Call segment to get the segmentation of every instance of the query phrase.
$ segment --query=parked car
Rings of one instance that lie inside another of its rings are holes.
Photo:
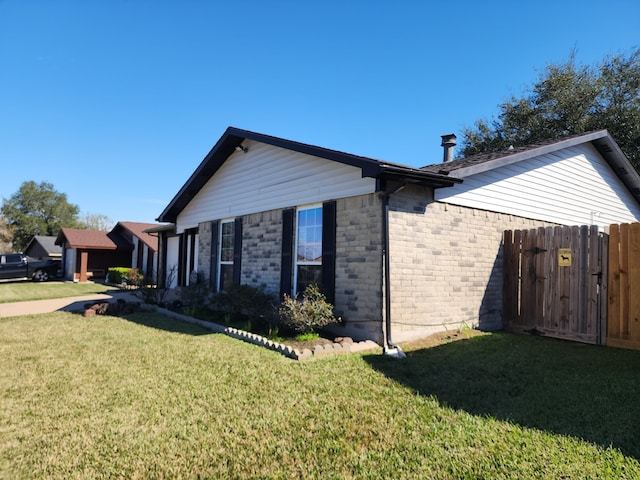
[[[7,254],[0,254],[0,280],[30,280],[42,282],[47,281],[51,278],[57,277],[61,266],[61,262],[54,260],[37,260],[20,253],[9,253]]]

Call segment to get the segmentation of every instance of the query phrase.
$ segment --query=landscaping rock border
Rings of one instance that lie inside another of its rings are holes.
[[[83,316],[88,317],[93,317],[97,315],[104,315],[108,314],[117,316],[130,314],[141,310],[143,304],[140,302],[127,302],[125,299],[119,298],[114,302],[99,300],[91,302],[85,303],[84,307]]]
[[[200,326],[215,333],[221,333],[240,340],[275,351],[289,358],[300,361],[337,354],[352,353],[381,349],[379,345],[370,340],[356,342],[346,337],[341,337],[338,341],[330,344],[318,345],[310,349],[299,349],[273,341],[257,334],[226,326],[198,319],[166,309],[159,307],[155,307],[158,312],[176,319],[182,321]]]

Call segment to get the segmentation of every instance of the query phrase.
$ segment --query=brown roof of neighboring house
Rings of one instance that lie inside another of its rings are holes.
[[[70,248],[97,249],[107,250],[126,249],[132,250],[132,245],[116,233],[103,231],[82,229],[63,228],[56,239],[56,244],[61,245],[66,242]]]
[[[149,233],[145,232],[145,230],[157,227],[160,224],[154,223],[150,223],[128,222],[124,221],[122,222],[118,222],[112,231],[117,231],[119,227],[129,231],[129,232],[137,237],[156,253],[158,249],[158,237]]]

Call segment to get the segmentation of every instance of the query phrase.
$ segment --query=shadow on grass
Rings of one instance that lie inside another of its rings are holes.
[[[213,334],[213,332],[198,325],[185,322],[154,312],[140,312],[122,316],[121,318],[143,326],[169,332],[196,336]]]
[[[522,336],[499,333],[454,342],[436,347],[408,352],[405,360],[376,356],[365,357],[372,367],[423,395],[434,397],[443,405],[472,414],[486,416],[553,433],[577,437],[601,446],[618,448],[623,454],[640,459],[640,352],[578,344],[546,338]]]

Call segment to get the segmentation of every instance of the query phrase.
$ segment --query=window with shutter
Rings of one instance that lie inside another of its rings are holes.
[[[313,284],[321,285],[322,281],[322,226],[322,206],[313,206],[298,209],[297,213],[296,236],[296,255],[295,260],[296,264],[295,273],[295,293],[304,291],[307,286]]]
[[[334,303],[335,293],[336,207],[336,201],[330,201],[320,205],[315,205],[300,207],[296,210],[292,209],[283,210],[283,230],[281,276],[281,294],[293,295],[303,291],[309,284],[316,284],[320,286],[328,301]]]
[[[220,221],[218,264],[218,289],[223,290],[228,287],[233,283],[234,260],[235,230],[235,220]]]

